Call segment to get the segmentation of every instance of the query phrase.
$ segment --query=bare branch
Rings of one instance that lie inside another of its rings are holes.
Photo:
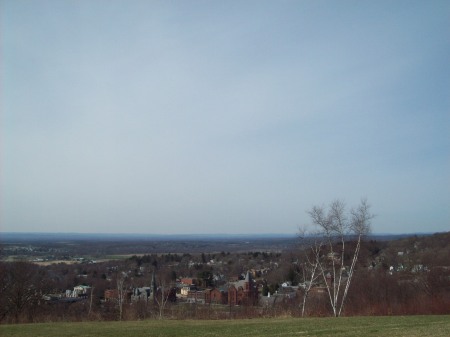
[[[374,217],[374,215],[370,213],[370,206],[366,199],[362,199],[360,205],[355,209],[351,209],[351,217],[352,215],[350,226],[352,233],[358,236],[367,235],[371,230],[371,221]]]
[[[331,203],[329,213],[328,211],[328,216],[331,228],[336,235],[340,237],[344,236],[346,234],[348,225],[347,222],[347,218],[345,214],[345,203],[342,201],[337,199]]]

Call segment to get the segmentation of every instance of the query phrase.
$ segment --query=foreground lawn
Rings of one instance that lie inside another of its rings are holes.
[[[49,337],[56,336],[60,337],[69,336],[131,336],[135,337],[146,336],[178,336],[207,337],[222,336],[226,337],[233,336],[339,336],[354,337],[383,336],[450,336],[450,316],[394,316],[390,317],[360,317],[338,318],[310,318],[300,319],[296,318],[270,319],[231,320],[209,321],[181,321],[169,320],[157,321],[153,320],[129,322],[101,322],[67,323],[28,324],[18,325],[0,325],[0,336],[28,336],[33,337],[42,336]]]

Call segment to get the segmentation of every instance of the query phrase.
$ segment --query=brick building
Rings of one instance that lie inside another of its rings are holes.
[[[258,290],[252,276],[248,271],[245,278],[246,279],[231,283],[228,289],[228,304],[233,305],[253,305],[257,303],[258,299]]]

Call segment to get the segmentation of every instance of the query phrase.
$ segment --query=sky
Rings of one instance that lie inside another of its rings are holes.
[[[373,233],[441,232],[450,230],[450,1],[333,1],[329,0],[265,1],[209,1],[27,0],[0,0],[0,232],[45,232],[195,234],[297,233],[298,227],[311,222],[306,211],[315,205],[327,205],[335,199],[342,199],[350,209],[366,197],[376,215],[372,222]]]

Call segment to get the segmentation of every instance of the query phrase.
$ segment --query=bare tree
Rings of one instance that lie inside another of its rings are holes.
[[[163,283],[156,293],[154,298],[159,310],[159,319],[163,319],[164,310],[169,299],[170,293],[171,293],[171,289],[169,288],[166,292],[164,283]]]
[[[11,278],[9,275],[9,271],[8,264],[6,263],[0,262],[0,321],[4,319],[9,313],[11,310],[10,306],[8,304],[7,294],[9,291],[10,286],[11,288]]]
[[[0,284],[1,294],[1,302],[0,319],[10,316],[14,317],[14,321],[18,324],[21,314],[27,311],[30,313],[35,309],[42,297],[45,290],[45,286],[46,280],[43,271],[37,266],[33,264],[25,262],[13,262],[15,263],[2,264],[2,274]]]
[[[91,287],[90,296],[90,302],[89,306],[88,317],[90,317],[92,310],[93,296],[94,286]]]
[[[300,239],[304,247],[308,247],[304,251],[304,261],[300,265],[300,269],[299,274],[302,281],[303,290],[304,290],[301,304],[302,310],[302,317],[304,317],[306,309],[307,301],[310,292],[318,277],[319,276],[317,272],[318,268],[317,256],[320,250],[317,246],[311,243],[307,235],[307,227],[299,228],[300,235]]]
[[[341,315],[345,300],[347,296],[360,250],[362,237],[370,232],[370,221],[374,216],[369,212],[370,207],[366,199],[362,199],[360,205],[356,208],[350,210],[349,215],[345,210],[345,204],[339,200],[332,201],[327,211],[323,206],[315,206],[307,212],[311,216],[312,223],[318,230],[312,234],[315,239],[311,247],[315,255],[315,262],[326,286],[331,306],[333,311],[333,315],[337,317]],[[345,265],[345,257],[349,252],[352,257],[350,265]],[[352,252],[351,246],[346,245],[349,239],[356,242]]]
[[[123,316],[123,305],[126,299],[126,291],[125,286],[126,274],[122,273],[118,276],[117,281],[117,294],[118,298],[119,316],[119,320],[122,320]]]

